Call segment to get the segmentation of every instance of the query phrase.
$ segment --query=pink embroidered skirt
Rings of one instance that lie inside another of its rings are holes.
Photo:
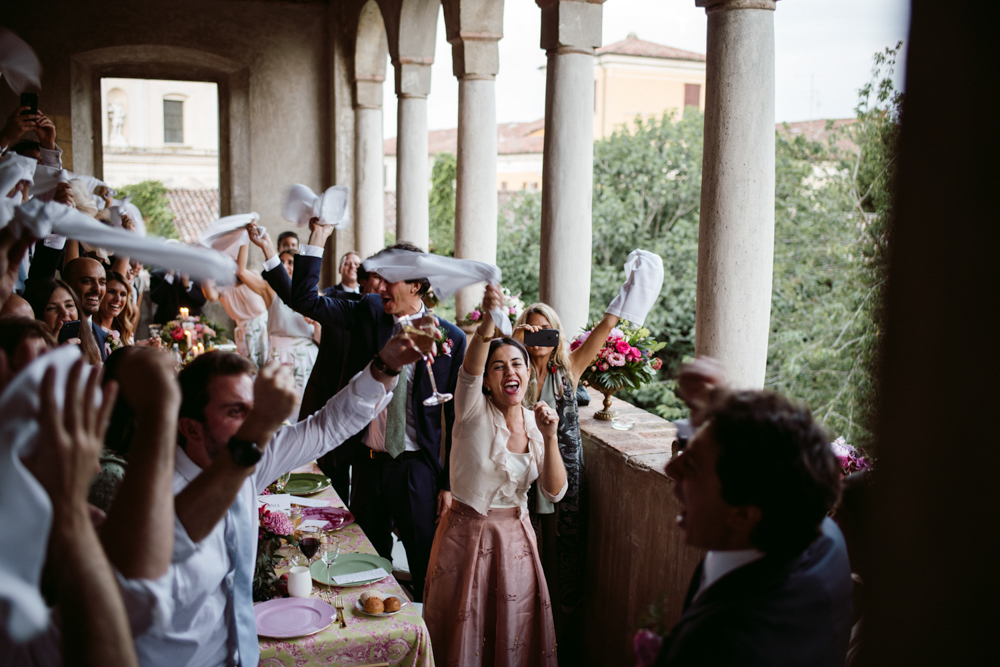
[[[557,665],[556,642],[549,595],[539,557],[535,536],[526,513],[518,509],[493,509],[486,517],[460,502],[454,502],[439,523],[433,544],[425,587],[424,618],[428,627],[436,664],[444,667],[486,665],[504,666]]]

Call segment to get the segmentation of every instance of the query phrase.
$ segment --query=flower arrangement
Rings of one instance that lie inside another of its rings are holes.
[[[185,354],[201,344],[202,348],[211,349],[215,344],[229,342],[219,333],[222,329],[221,325],[198,316],[190,316],[182,312],[177,319],[170,321],[162,327],[160,337],[164,344],[169,347],[176,343],[181,353]]]
[[[278,586],[278,579],[274,569],[278,560],[277,551],[282,545],[282,541],[298,545],[293,535],[294,527],[291,519],[282,512],[269,509],[265,504],[258,509],[259,524],[257,556],[253,584],[253,598],[255,602],[269,600],[279,595]],[[269,493],[266,489],[265,494]]]
[[[448,333],[442,326],[438,326],[438,330],[441,335],[437,341],[438,351],[437,353],[444,356],[451,356],[454,345],[454,341],[449,338]]]
[[[852,445],[848,444],[843,436],[836,439],[831,445],[832,450],[840,465],[843,477],[852,473],[866,470],[872,467],[873,463],[872,459],[864,454],[860,449]]]
[[[503,309],[513,325],[524,310],[525,306],[524,302],[520,299],[520,293],[513,296],[508,288],[502,286],[502,291],[504,299],[503,305]],[[466,315],[462,322],[463,325],[477,325],[486,314],[481,305]]]
[[[599,351],[593,363],[584,372],[581,379],[586,383],[604,392],[613,393],[625,388],[638,389],[655,378],[655,374],[662,366],[662,361],[653,355],[666,345],[662,342],[657,342],[646,328],[635,326],[623,319],[612,331],[604,345]],[[596,323],[571,342],[570,351],[576,350],[588,339]]]

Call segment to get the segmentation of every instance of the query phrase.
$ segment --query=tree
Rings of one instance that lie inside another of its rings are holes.
[[[457,163],[456,157],[450,153],[438,153],[435,157],[431,177],[431,187],[429,195],[429,234],[430,251],[436,254],[446,256],[454,256],[455,214]]]
[[[131,196],[132,202],[142,214],[146,229],[148,235],[171,239],[180,239],[173,221],[173,214],[169,207],[169,201],[167,197],[167,189],[162,182],[154,180],[147,180],[136,184],[126,185],[118,189],[118,197]]]

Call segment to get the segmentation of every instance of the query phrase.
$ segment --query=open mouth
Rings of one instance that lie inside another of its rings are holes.
[[[518,392],[520,387],[520,383],[514,379],[503,384],[503,392],[508,395],[515,396]]]
[[[87,295],[85,298],[85,303],[90,307],[95,309],[99,307],[101,300],[99,296],[95,295]]]

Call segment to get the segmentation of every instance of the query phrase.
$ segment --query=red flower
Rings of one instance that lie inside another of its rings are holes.
[[[182,327],[177,327],[171,331],[171,338],[176,341],[181,341],[184,337],[184,331]]]
[[[616,351],[621,354],[626,354],[629,350],[631,346],[627,342],[623,340],[619,340],[614,343],[615,352]]]
[[[654,358],[650,363],[651,367],[655,370],[659,370],[662,366],[662,360],[659,358]]]

